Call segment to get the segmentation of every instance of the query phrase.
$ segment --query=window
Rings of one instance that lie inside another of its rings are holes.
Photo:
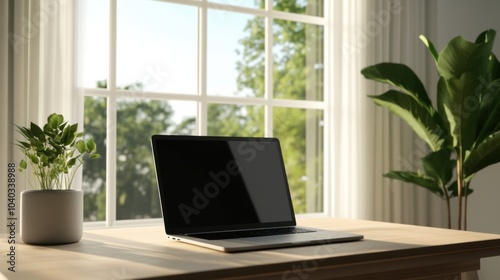
[[[80,5],[82,28],[79,85],[84,88],[84,130],[93,136],[98,144],[101,159],[87,162],[84,167],[85,221],[106,221],[109,226],[120,220],[156,218],[161,216],[149,138],[154,133],[169,134],[261,136],[277,137],[281,140],[294,206],[297,213],[323,213],[325,158],[324,152],[328,134],[324,130],[324,120],[329,113],[325,99],[324,70],[325,66],[324,37],[326,24],[322,0],[147,0],[86,0]]]

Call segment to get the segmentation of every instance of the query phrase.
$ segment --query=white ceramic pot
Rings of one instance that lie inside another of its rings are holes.
[[[53,245],[73,243],[77,242],[81,239],[83,231],[83,192],[79,190],[26,190],[21,193],[21,238],[25,243],[37,245]]]

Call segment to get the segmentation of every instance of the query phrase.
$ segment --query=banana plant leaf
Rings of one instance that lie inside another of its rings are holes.
[[[496,32],[493,30],[489,30],[478,37],[475,43],[470,42],[460,35],[451,40],[443,49],[439,55],[437,66],[438,73],[446,79],[459,78],[466,72],[470,72],[477,76],[484,75],[488,69],[494,40]]]
[[[490,84],[485,90],[486,91],[483,96],[483,100],[481,104],[479,115],[478,126],[478,135],[476,139],[476,143],[480,143],[485,140],[488,136],[493,134],[497,132],[499,128],[500,112],[500,102],[497,101],[500,100],[500,79],[497,79]]]
[[[500,162],[500,132],[497,132],[486,139],[475,147],[466,158],[464,162],[464,176],[468,177],[472,175],[486,167],[493,164]]]
[[[429,40],[424,35],[420,35],[419,37],[420,39],[426,46],[433,57],[436,63],[437,63],[439,56],[439,54],[436,49],[433,43]]]
[[[451,78],[445,81],[446,88],[439,87],[438,98],[442,103],[444,110],[441,115],[446,117],[450,133],[453,140],[453,147],[460,147],[461,151],[470,150],[474,143],[476,138],[477,123],[479,118],[479,97],[475,95],[476,83],[477,77],[470,72],[465,72],[459,79],[455,78]]]
[[[385,174],[384,173],[384,177],[400,180],[401,181],[418,185],[428,190],[442,198],[444,197],[444,193],[437,182],[431,178],[424,175],[420,173],[408,171],[392,171]]]
[[[394,90],[390,90],[383,94],[378,96],[369,96],[376,104],[387,108],[392,112],[407,122],[418,136],[424,140],[430,147],[434,151],[439,150],[445,142],[444,131],[441,126],[438,118],[435,114],[434,110],[416,101],[415,99],[408,95],[399,91]]]
[[[396,86],[408,94],[412,96],[418,101],[427,106],[432,107],[432,104],[424,87],[421,81],[415,73],[407,66],[403,64],[391,63],[382,63],[364,68],[361,72],[365,77],[365,78]]]
[[[450,159],[452,151],[449,149],[444,148],[438,151],[430,153],[422,159],[423,167],[426,175],[433,178],[434,180],[438,182],[442,189],[447,185],[453,176],[453,171],[456,165],[456,160]]]

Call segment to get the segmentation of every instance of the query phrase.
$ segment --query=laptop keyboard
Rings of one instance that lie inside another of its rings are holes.
[[[302,228],[293,227],[291,228],[264,229],[258,230],[237,231],[227,232],[210,233],[196,234],[191,234],[190,236],[209,240],[230,239],[253,237],[267,236],[287,234],[294,234],[301,233],[316,232],[313,230]]]

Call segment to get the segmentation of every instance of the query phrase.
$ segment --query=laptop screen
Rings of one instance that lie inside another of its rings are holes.
[[[177,234],[267,227],[295,225],[295,219],[279,142],[277,138],[260,138],[153,135],[152,142],[160,196],[166,231],[170,234]]]

